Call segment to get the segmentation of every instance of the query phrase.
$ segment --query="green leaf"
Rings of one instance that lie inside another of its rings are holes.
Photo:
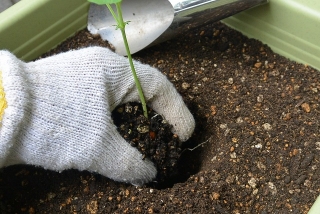
[[[100,5],[111,4],[113,4],[118,3],[123,1],[121,0],[87,0],[90,2]]]

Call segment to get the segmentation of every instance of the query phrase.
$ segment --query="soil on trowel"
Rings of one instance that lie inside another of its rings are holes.
[[[116,182],[100,175],[78,170],[69,170],[59,173],[32,166],[21,165],[4,168],[0,173],[0,213],[166,213],[200,213],[228,214],[257,213],[262,214],[307,213],[320,192],[320,121],[320,72],[310,66],[291,61],[275,53],[266,45],[256,40],[248,38],[218,22],[189,31],[182,36],[141,51],[133,55],[134,59],[150,65],[160,70],[173,83],[194,116],[196,123],[195,132],[189,140],[183,143],[180,157],[177,163],[177,174],[160,185],[138,187],[123,183]],[[73,37],[68,39],[56,48],[42,56],[43,57],[78,48],[97,45],[107,47],[111,46],[86,30],[82,30]]]
[[[159,114],[148,107],[148,119],[144,116],[141,104],[136,103],[132,103],[127,103],[117,107],[112,113],[112,117],[115,125],[118,127],[118,131],[125,140],[132,146],[138,149],[143,155],[143,159],[148,158],[154,163],[157,169],[157,178],[153,181],[153,185],[157,186],[176,175],[177,177],[178,161],[181,154],[181,145],[179,139],[179,137],[171,132],[172,126]]]

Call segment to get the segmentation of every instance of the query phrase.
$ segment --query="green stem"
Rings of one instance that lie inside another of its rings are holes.
[[[106,4],[106,5],[108,8],[113,17],[118,25],[119,25],[120,22],[119,22],[118,18],[110,4]]]
[[[112,15],[116,21],[117,22],[117,26],[120,30],[122,35],[128,58],[132,72],[133,76],[138,92],[141,102],[143,110],[144,115],[147,119],[148,117],[148,116],[145,98],[143,92],[141,85],[136,73],[128,43],[125,31],[125,27],[126,23],[123,20],[122,12],[121,7],[121,2],[117,3],[116,4],[117,11],[118,17],[115,13],[112,8],[110,4],[106,4]]]

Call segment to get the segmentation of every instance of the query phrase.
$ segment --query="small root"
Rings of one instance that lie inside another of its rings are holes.
[[[185,148],[181,153],[181,154],[187,150],[192,151],[193,151],[203,145],[207,143],[211,140],[212,137],[210,137],[210,138],[203,142],[198,144],[198,145],[192,148]]]

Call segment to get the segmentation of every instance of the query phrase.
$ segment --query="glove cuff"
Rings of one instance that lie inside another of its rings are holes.
[[[8,51],[0,51],[0,70],[2,73],[2,80],[3,94],[2,94],[0,88],[0,97],[5,93],[5,101],[0,101],[0,110],[3,111],[2,119],[0,129],[0,168],[4,165],[7,157],[14,142],[15,137],[20,130],[19,127],[22,127],[21,122],[22,124],[24,116],[27,109],[27,103],[29,99],[27,87],[24,79],[22,71],[25,63],[21,61]]]

